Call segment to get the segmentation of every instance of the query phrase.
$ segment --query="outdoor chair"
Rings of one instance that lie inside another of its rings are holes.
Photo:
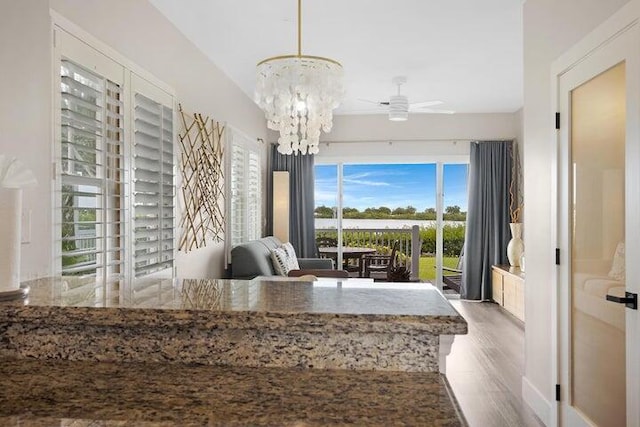
[[[464,244],[459,256],[457,267],[455,269],[443,266],[442,268],[443,272],[442,280],[444,289],[449,289],[453,290],[459,294],[462,280],[462,270],[464,255]],[[453,274],[445,275],[444,272],[455,273]]]
[[[318,248],[325,247],[337,247],[338,242],[336,238],[328,237],[321,236],[316,238],[316,249],[317,255],[320,259],[326,257],[320,253],[318,249]]]
[[[316,239],[316,243],[317,247],[336,247],[339,241],[335,238],[329,237],[317,237]]]
[[[389,280],[391,270],[397,265],[397,253],[399,249],[399,241],[395,240],[393,245],[391,254],[387,255],[382,254],[366,255],[364,258],[364,277],[368,278],[372,278],[380,280]]]
[[[338,242],[336,238],[328,237],[321,236],[316,238],[316,256],[319,258],[330,258],[325,255],[320,253],[319,248],[324,247],[337,247]],[[334,268],[336,268],[335,263],[334,261]]]

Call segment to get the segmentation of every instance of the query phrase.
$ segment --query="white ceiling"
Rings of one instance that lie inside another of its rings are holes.
[[[522,0],[303,0],[303,54],[329,57],[342,63],[345,71],[346,96],[337,114],[377,112],[375,105],[362,102],[357,99],[385,100],[396,91],[390,80],[397,75],[405,75],[409,80],[402,90],[411,102],[442,100],[441,108],[463,113],[514,112],[522,106]],[[252,98],[255,81],[255,64],[266,57],[296,53],[296,25],[297,0],[150,0],[169,20]]]

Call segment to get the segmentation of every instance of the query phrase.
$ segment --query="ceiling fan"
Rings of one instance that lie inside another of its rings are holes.
[[[358,100],[371,103],[388,108],[389,120],[394,121],[406,121],[408,118],[408,113],[412,112],[437,113],[442,114],[451,114],[456,113],[451,110],[447,110],[428,108],[442,104],[444,101],[436,100],[413,103],[409,103],[407,96],[401,94],[401,86],[407,82],[406,76],[397,76],[392,79],[393,84],[397,86],[397,94],[390,96],[389,101],[374,101],[363,99]]]

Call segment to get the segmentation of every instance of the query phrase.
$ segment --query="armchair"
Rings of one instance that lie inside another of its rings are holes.
[[[458,293],[460,293],[461,284],[462,280],[462,269],[464,257],[464,244],[459,255],[458,263],[456,269],[442,266],[443,273],[442,277],[443,287],[454,290]],[[445,272],[454,273],[446,275]]]

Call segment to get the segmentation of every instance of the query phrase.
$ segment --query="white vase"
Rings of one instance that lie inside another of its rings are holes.
[[[0,188],[0,292],[5,292],[18,290],[20,286],[20,273],[21,227],[21,211],[22,189]]]
[[[512,237],[507,246],[507,255],[510,265],[514,267],[520,267],[520,258],[524,250],[524,243],[521,237],[522,235],[522,223],[509,223]]]

